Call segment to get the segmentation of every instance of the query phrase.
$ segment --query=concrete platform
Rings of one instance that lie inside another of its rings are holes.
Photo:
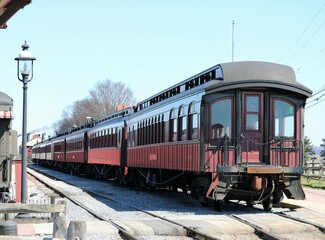
[[[306,199],[304,200],[298,200],[283,198],[285,199],[281,202],[291,205],[308,209],[318,212],[325,215],[325,190],[314,189],[308,188],[304,188],[305,196],[306,194]]]
[[[186,230],[183,228],[167,222],[157,221],[150,219],[139,219],[137,220],[121,220],[115,221],[113,222],[122,227],[135,236],[146,236],[150,237],[155,236],[186,236]]]
[[[53,230],[53,223],[36,223],[34,224],[19,224],[17,225],[18,231],[18,237],[15,239],[41,239],[46,240],[55,239],[57,238],[52,238]],[[108,223],[103,221],[88,221],[86,222],[87,230],[87,235],[91,236],[96,235],[109,236],[113,239],[120,239],[119,235],[118,230]],[[11,236],[0,236],[0,240],[3,237],[13,237]],[[10,238],[4,238],[7,239],[12,239]]]

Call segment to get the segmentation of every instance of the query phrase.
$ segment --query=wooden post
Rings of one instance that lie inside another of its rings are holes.
[[[60,200],[59,199],[58,204],[63,204],[65,205],[65,209],[64,212],[56,213],[53,214],[53,237],[56,238],[64,239],[66,238],[67,226],[66,220],[67,204],[65,200]]]
[[[57,194],[53,194],[52,196],[51,194],[51,204],[57,204],[57,200],[61,197]],[[56,214],[52,213],[51,214],[52,219],[54,219],[55,215]]]
[[[77,240],[75,239],[82,240],[87,240],[87,229],[86,222],[84,221],[71,221],[68,228],[67,235],[67,240]]]

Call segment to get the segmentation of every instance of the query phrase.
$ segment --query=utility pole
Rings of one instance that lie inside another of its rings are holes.
[[[234,27],[235,23],[233,19],[232,21],[232,62],[234,62]]]

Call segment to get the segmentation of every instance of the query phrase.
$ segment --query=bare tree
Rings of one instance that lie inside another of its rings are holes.
[[[57,133],[62,132],[69,131],[74,125],[79,126],[86,124],[86,117],[99,118],[116,111],[118,104],[128,105],[132,105],[136,103],[133,91],[120,82],[113,82],[109,79],[105,79],[96,83],[94,88],[89,91],[89,96],[81,100],[76,101],[71,105],[65,107],[62,114],[62,118],[53,125],[54,129]]]
[[[109,113],[116,111],[117,105],[122,104],[134,104],[135,100],[133,92],[130,88],[126,87],[123,83],[119,82],[113,82],[107,78],[106,80],[102,81],[96,83],[95,88],[89,91],[91,105],[92,104],[96,106],[93,110],[97,111],[93,113],[93,117],[96,118],[101,117]]]

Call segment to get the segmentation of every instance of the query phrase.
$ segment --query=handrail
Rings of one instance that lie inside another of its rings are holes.
[[[230,138],[227,136],[211,140],[210,144],[207,148],[208,151],[212,151],[215,155],[217,152],[217,160],[220,164],[221,157],[223,153],[223,165],[228,165],[229,159],[229,151],[233,150],[243,152],[245,148],[242,144],[246,144],[246,151],[247,153],[249,142],[251,142],[260,146],[264,146],[268,145],[268,151],[273,152],[270,157],[273,155],[275,161],[270,160],[270,164],[273,162],[275,166],[280,166],[283,162],[283,157],[287,157],[290,164],[290,157],[292,157],[292,153],[296,153],[294,160],[294,165],[302,166],[303,162],[303,142],[297,139],[289,137],[277,137],[273,138],[266,142],[257,142],[241,133],[240,139],[236,138]],[[244,163],[249,164],[248,154],[246,154],[246,160]],[[243,163],[237,159],[237,164]],[[242,139],[246,139],[248,141],[242,141]],[[289,153],[287,154],[282,154],[280,153]]]

